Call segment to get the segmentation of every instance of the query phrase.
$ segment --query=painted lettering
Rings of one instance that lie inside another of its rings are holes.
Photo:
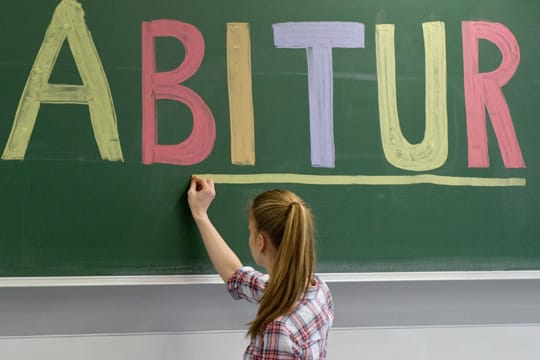
[[[62,0],[55,11],[27,81],[17,109],[12,129],[2,156],[3,160],[24,159],[41,103],[66,104],[85,104],[89,106],[89,111],[95,139],[102,159],[114,161],[123,160],[117,127],[117,122],[112,97],[106,76],[96,49],[84,20],[84,13],[80,4],[73,0]],[[63,43],[67,39],[68,43],[81,78],[84,85],[49,84],[48,81]]]
[[[249,24],[245,23],[227,23],[227,66],[230,120],[231,148],[231,163],[238,165],[255,165],[255,141],[251,70],[251,56]]]
[[[279,48],[307,48],[309,102],[311,159],[312,166],[331,168],[335,167],[335,154],[333,130],[333,79],[332,48],[364,48],[364,24],[349,22],[291,22],[273,24],[275,46]]]
[[[465,100],[467,123],[468,145],[468,162],[470,168],[482,168],[489,167],[489,160],[485,110],[487,108],[493,129],[496,136],[505,167],[510,168],[524,168],[525,164],[514,128],[509,108],[501,88],[512,78],[520,62],[520,52],[518,43],[509,29],[505,26],[498,23],[479,21],[463,21],[462,26]],[[478,43],[479,39],[484,39],[496,44],[502,55],[502,63],[496,70],[485,73],[480,73],[478,60],[479,56]]]
[[[143,111],[142,132],[142,164],[162,163],[180,165],[190,165],[198,163],[208,157],[213,148],[216,135],[215,122],[212,112],[202,98],[194,91],[180,84],[195,74],[201,64],[204,54],[204,40],[199,30],[193,25],[174,20],[161,19],[142,23],[142,107]],[[191,110],[193,117],[193,124],[192,131],[188,138],[180,143],[171,145],[161,145],[157,143],[157,129],[156,100],[167,99],[183,103]],[[185,49],[185,57],[182,63],[174,70],[158,73],[155,58],[155,41],[156,37],[172,37],[181,41]]]
[[[394,36],[394,25],[390,24],[376,25],[376,47],[380,124],[382,143],[385,156],[389,163],[399,168],[416,171],[432,170],[441,166],[446,162],[448,151],[448,134],[447,103],[446,95],[447,89],[445,28],[443,22],[429,22],[423,24],[425,55],[425,101],[425,131],[423,141],[417,144],[410,144],[402,133],[399,121],[396,93],[396,82]]]

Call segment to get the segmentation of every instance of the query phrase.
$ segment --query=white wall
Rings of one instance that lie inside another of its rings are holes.
[[[529,360],[538,360],[540,356],[540,326],[492,326],[437,328],[384,328],[334,329],[330,334],[328,359],[411,360],[467,360],[506,360],[510,359]],[[176,334],[153,334],[70,336],[7,338],[0,338],[0,359],[5,360],[168,360],[198,359],[213,360],[239,360],[247,343],[243,332],[223,332],[192,333]]]
[[[211,284],[186,285],[92,286],[55,287],[0,287],[0,360],[46,360],[127,359],[131,360],[206,359],[240,359],[247,342],[244,336],[245,326],[255,315],[256,306],[230,299],[223,285]],[[540,359],[540,279],[516,280],[402,281],[382,281],[330,283],[336,307],[336,319],[329,340],[329,359],[469,360]]]

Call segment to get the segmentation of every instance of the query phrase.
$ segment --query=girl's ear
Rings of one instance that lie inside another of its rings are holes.
[[[268,238],[267,237],[264,233],[260,232],[257,236],[257,244],[259,252],[264,253],[268,245],[267,242],[268,242]]]

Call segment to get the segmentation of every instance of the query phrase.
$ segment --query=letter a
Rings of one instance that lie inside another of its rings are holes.
[[[84,12],[80,4],[74,0],[62,0],[55,11],[29,76],[19,103],[10,135],[2,156],[3,160],[24,159],[25,155],[36,120],[41,103],[66,104],[87,104],[96,142],[102,159],[114,161],[123,160],[119,139],[115,111],[107,79],[89,31],[84,21]],[[49,84],[48,82],[62,45],[66,39],[72,52],[74,60],[84,85]]]

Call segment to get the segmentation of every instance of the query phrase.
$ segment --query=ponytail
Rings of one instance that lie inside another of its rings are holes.
[[[262,336],[267,325],[277,317],[290,313],[304,296],[308,289],[314,272],[315,264],[313,219],[310,208],[298,196],[291,192],[283,190],[272,190],[259,195],[254,201],[251,209],[258,231],[267,233],[277,251],[277,257],[273,267],[269,283],[260,301],[260,306],[256,318],[250,325],[248,333],[251,337]]]

